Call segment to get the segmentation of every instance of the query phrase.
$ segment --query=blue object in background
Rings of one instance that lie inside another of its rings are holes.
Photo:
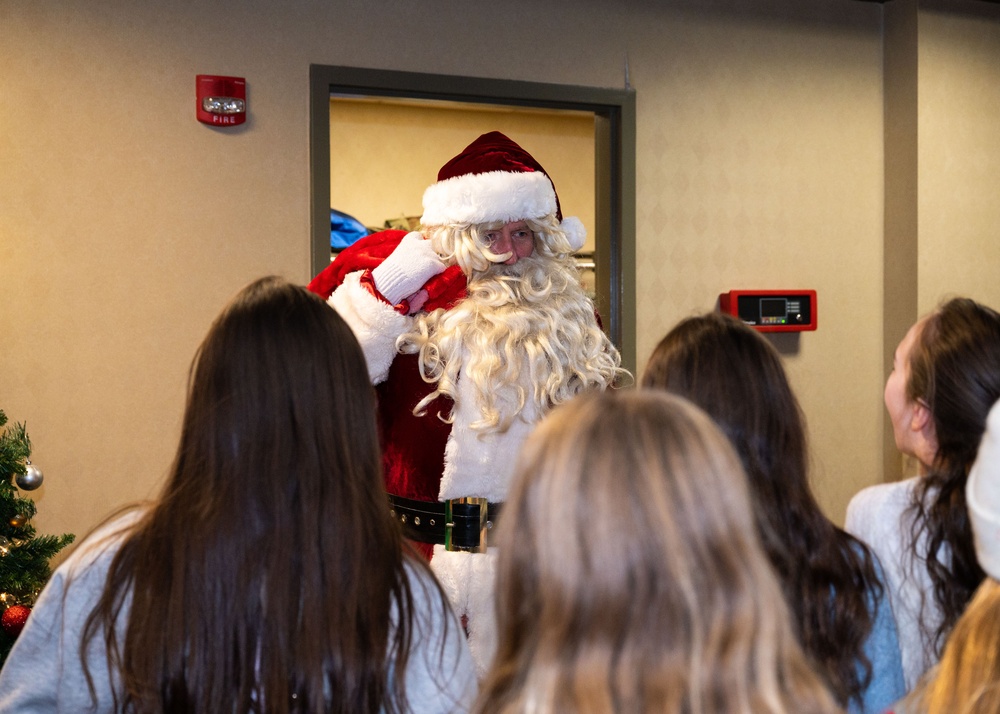
[[[330,212],[331,218],[331,250],[340,250],[346,248],[361,238],[369,234],[368,229],[357,219],[343,212],[331,208]]]

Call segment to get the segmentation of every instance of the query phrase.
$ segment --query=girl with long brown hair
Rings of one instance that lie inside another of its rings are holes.
[[[476,711],[486,714],[653,712],[668,714],[822,714],[839,710],[797,644],[779,586],[759,542],[739,461],[724,437],[706,415],[686,401],[664,393],[631,391],[584,395],[554,410],[527,440],[516,463],[515,479],[498,528],[497,615],[500,635],[497,656],[483,684]]]
[[[834,525],[822,512],[809,486],[807,441],[803,415],[784,371],[780,356],[764,337],[735,318],[716,312],[683,320],[662,339],[647,364],[642,383],[644,387],[664,389],[687,398],[705,410],[729,437],[744,466],[758,530],[794,617],[799,640],[842,705],[852,712],[881,712],[904,693],[898,638],[880,568],[870,549]]]
[[[347,324],[317,296],[277,278],[264,278],[242,290],[213,323],[193,362],[180,442],[161,498],[107,525],[61,566],[42,594],[0,677],[0,710],[24,712],[346,712],[463,711],[475,693],[475,678],[462,631],[426,566],[406,555],[382,485],[374,396],[362,353]]]
[[[845,527],[870,544],[885,567],[909,687],[937,661],[946,638],[985,576],[976,559],[965,493],[967,478],[985,429],[988,412],[1000,396],[1000,314],[970,299],[955,297],[912,326],[895,351],[893,370],[885,384],[884,401],[892,423],[897,448],[918,462],[920,474],[905,480],[871,486],[858,493],[849,504]]]
[[[1000,401],[992,407],[988,417],[986,431],[966,483],[966,499],[977,561],[987,574],[947,638],[941,660],[924,675],[910,694],[894,708],[895,714],[994,714],[1000,710],[1000,581],[1000,493]]]

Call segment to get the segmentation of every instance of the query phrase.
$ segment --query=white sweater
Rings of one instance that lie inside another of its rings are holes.
[[[918,476],[906,480],[876,485],[863,489],[849,502],[844,529],[866,543],[878,557],[883,565],[890,602],[897,627],[904,674],[907,690],[912,689],[921,675],[937,661],[931,641],[923,636],[921,629],[933,635],[942,620],[942,614],[933,596],[933,586],[926,568],[923,556],[915,557],[907,550],[914,518],[905,511],[911,502],[913,490],[918,481]],[[925,539],[921,538],[918,547],[920,553],[926,552]]]
[[[109,566],[122,541],[121,537],[108,538],[95,534],[80,546],[55,572],[38,599],[0,674],[0,714],[78,714],[84,712],[112,713],[113,692],[120,686],[117,675],[108,671],[102,636],[93,639],[88,649],[88,662],[96,690],[96,704],[90,698],[79,653],[83,627],[104,586]],[[436,602],[436,592],[428,578],[415,569],[408,568],[415,605],[414,636],[406,676],[406,692],[413,711],[440,714],[467,711],[476,695],[477,684],[471,659],[460,624]],[[127,528],[136,516],[134,511],[101,531],[104,535]]]

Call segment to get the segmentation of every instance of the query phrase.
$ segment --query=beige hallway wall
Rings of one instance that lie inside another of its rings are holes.
[[[138,0],[96,4],[0,1],[0,405],[13,419],[26,421],[47,480],[39,495],[39,530],[83,532],[118,504],[155,493],[172,456],[183,400],[187,366],[201,336],[225,300],[252,277],[273,272],[304,282],[309,276],[308,65],[318,63],[608,87],[623,87],[626,56],[637,97],[637,311],[640,365],[663,333],[682,316],[713,308],[718,292],[732,288],[801,287],[819,290],[820,330],[803,336],[787,361],[812,431],[817,490],[827,511],[838,520],[851,493],[880,477],[882,159],[880,5],[842,0],[714,0],[639,0],[625,4],[578,0],[435,3],[290,0],[280,5],[263,1],[202,3]],[[200,73],[246,76],[251,118],[239,129],[210,129],[194,119],[194,76]],[[506,43],[514,17],[525,42]]]
[[[945,298],[964,294],[1000,310],[1000,99],[1000,6],[981,2],[938,2],[925,2],[919,18],[919,258],[918,283],[920,315],[930,311]]]
[[[796,11],[775,9],[751,18],[720,14],[710,17],[681,13],[670,41],[659,44],[647,66],[634,70],[640,116],[639,129],[638,217],[639,359],[642,364],[660,336],[681,316],[712,309],[719,293],[731,289],[817,289],[820,328],[795,339],[785,361],[807,418],[813,450],[813,483],[828,514],[839,522],[852,493],[880,478],[881,384],[882,128],[880,10],[866,4],[802,3]],[[826,15],[809,17],[818,5],[826,8]]]

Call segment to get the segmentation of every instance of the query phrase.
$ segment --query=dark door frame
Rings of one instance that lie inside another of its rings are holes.
[[[635,212],[635,91],[564,85],[322,65],[310,65],[310,140],[312,243],[312,275],[319,273],[329,262],[330,145],[329,101],[332,94],[435,100],[593,112],[595,119],[595,277],[597,305],[609,336],[621,352],[623,366],[636,373]]]

